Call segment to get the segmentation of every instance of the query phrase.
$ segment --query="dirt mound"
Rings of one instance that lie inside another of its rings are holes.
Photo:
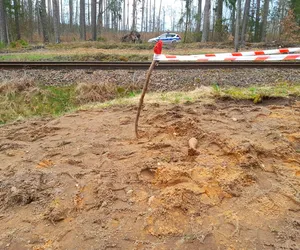
[[[135,31],[131,31],[130,33],[125,35],[121,38],[121,42],[127,42],[138,43],[142,43],[141,37],[140,33],[139,33]]]
[[[267,104],[258,105],[228,101],[171,106],[158,104],[146,105],[142,113],[140,124],[141,139],[134,140],[134,129],[135,107],[88,111],[80,111],[52,120],[35,120],[2,126],[0,130],[0,222],[0,249],[198,249],[299,249],[300,195],[300,138],[299,134],[300,114],[300,102],[280,104],[277,99],[273,104],[270,99]],[[188,155],[190,137],[198,140],[197,155]]]

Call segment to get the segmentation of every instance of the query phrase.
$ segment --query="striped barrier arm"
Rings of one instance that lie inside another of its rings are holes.
[[[300,53],[300,48],[283,48],[281,49],[266,50],[256,51],[243,52],[229,53],[224,53],[208,54],[198,55],[194,55],[192,56],[205,57],[221,57],[240,56],[249,56],[268,55],[279,54],[296,53]]]
[[[296,60],[300,60],[300,54],[290,54],[270,55],[248,56],[226,56],[222,57],[218,56],[214,57],[203,57],[192,55],[186,55],[182,56],[178,55],[170,55],[158,54],[154,54],[154,58],[152,59],[159,61],[197,61],[201,62],[212,61],[279,61]]]

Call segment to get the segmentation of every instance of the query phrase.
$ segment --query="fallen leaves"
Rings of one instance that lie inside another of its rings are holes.
[[[48,168],[54,166],[54,162],[53,161],[48,159],[45,159],[41,161],[37,164],[37,166],[35,167],[40,168]]]

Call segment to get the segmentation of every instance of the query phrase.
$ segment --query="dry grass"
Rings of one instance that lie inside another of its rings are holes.
[[[16,81],[7,81],[0,84],[0,124],[4,124],[10,121],[35,116],[53,116],[60,115],[75,109],[82,105],[89,103],[102,102],[114,99],[125,97],[135,96],[141,87],[136,84],[129,84],[120,86],[115,83],[106,82],[100,83],[81,83],[77,85],[59,86],[51,86],[39,85],[29,77]]]
[[[86,49],[78,48],[80,49],[66,50],[46,51],[42,53],[36,51],[31,53],[16,53],[6,54],[0,55],[0,61],[149,61],[153,54],[147,53],[129,53],[128,50],[125,54],[125,50],[123,54],[118,54],[112,53],[116,51],[108,51],[103,50],[91,49]]]
[[[236,87],[219,88],[215,86],[209,87],[203,86],[192,91],[181,91],[161,92],[147,93],[145,99],[145,103],[151,104],[155,103],[164,104],[188,104],[200,101],[203,103],[211,103],[220,98],[231,98],[237,100],[245,100],[252,101],[255,103],[263,102],[263,99],[278,97],[279,98],[300,97],[300,84],[294,84],[296,85],[282,83],[274,86],[251,87],[245,88],[234,88]],[[81,106],[82,109],[97,108],[105,108],[113,106],[118,106],[137,105],[140,97],[139,95],[132,95],[130,96],[125,96],[106,101],[98,101]]]
[[[139,100],[139,93],[142,88],[141,83],[129,83],[120,85],[115,82],[107,80],[102,80],[102,82],[86,82],[65,86],[50,86],[40,85],[33,80],[32,76],[25,76],[17,81],[15,80],[5,81],[0,84],[0,125],[17,119],[35,116],[51,116],[60,115],[65,113],[82,107],[86,109],[92,107],[101,108],[113,106],[136,105]],[[159,92],[146,94],[146,103],[160,103],[187,104],[199,101],[207,103],[213,102],[219,98],[232,98],[238,100],[251,100],[255,103],[262,102],[264,98],[274,97],[287,98],[291,97],[300,98],[300,85],[282,83],[271,86],[256,86],[244,88],[228,87],[220,87],[216,84],[211,87],[202,87],[193,91]]]
[[[11,94],[15,93],[19,93],[33,88],[36,87],[36,83],[35,83],[33,78],[29,77],[25,77],[23,78],[22,78],[17,81],[15,80],[5,81],[0,84],[0,94],[3,95]]]
[[[58,45],[48,46],[47,50],[24,52],[19,52],[0,54],[0,61],[151,61],[153,56],[153,44],[139,44],[141,45],[126,44],[100,43],[94,46],[95,42],[87,43],[80,44],[82,43],[63,43]],[[168,54],[186,55],[193,54],[203,54],[216,52],[220,53],[229,52],[229,50],[221,49],[210,50],[201,48],[190,48],[179,44],[174,47],[168,45],[163,48],[163,53]]]
[[[40,86],[29,77],[25,77],[17,81],[8,81],[0,83],[0,124],[4,124],[10,121],[35,116],[48,116],[59,115],[75,108],[74,95],[74,86]]]
[[[187,104],[195,102],[201,100],[202,103],[209,103],[214,102],[214,89],[210,87],[202,87],[197,89],[193,91],[189,91],[185,92],[181,91],[163,92],[163,93],[158,92],[154,93],[147,93],[145,99],[145,103],[150,104],[171,104],[169,103],[176,104]],[[137,105],[139,101],[140,95],[134,95],[127,96],[118,98],[103,102],[96,102],[87,104],[80,107],[80,109],[101,108],[105,108],[113,106],[120,106]]]
[[[90,60],[105,61],[148,61],[152,59],[154,44],[146,42],[149,38],[157,36],[158,33],[151,34],[153,33],[142,34],[143,43],[139,44],[129,43],[123,43],[119,41],[123,33],[108,33],[104,35],[106,41],[79,41],[75,39],[62,39],[62,43],[58,44],[48,44],[39,48],[32,45],[29,45],[25,48],[7,48],[3,49],[8,53],[0,54],[0,60],[5,61],[44,61],[86,61]],[[226,44],[206,43],[208,44],[196,43],[179,43],[175,45],[164,45],[163,53],[168,54],[175,54],[179,55],[192,54],[219,53],[232,51],[231,47]]]
[[[98,33],[98,38],[99,38],[103,39],[108,42],[112,42],[121,41],[122,36],[131,32],[127,31],[121,31],[117,32],[105,31],[106,30],[102,31],[100,35]],[[76,31],[76,33],[66,33],[61,36],[61,41],[64,42],[72,42],[77,41],[77,43],[80,39],[79,35]],[[141,39],[144,41],[146,41],[163,33],[166,33],[164,32],[141,32]],[[87,40],[91,40],[92,39],[92,35],[91,32],[87,32],[86,34]],[[182,36],[184,34],[180,33],[178,33]]]
[[[94,102],[103,102],[117,98],[126,97],[134,95],[138,90],[139,92],[141,88],[142,87],[135,84],[129,84],[121,86],[118,86],[117,84],[109,82],[106,82],[102,83],[81,83],[77,85],[76,90],[76,99],[78,103],[82,105],[83,104]]]
[[[274,98],[283,98],[296,97],[296,98],[300,97],[300,84],[279,83],[273,86],[252,86],[247,88],[229,87],[222,89],[220,89],[214,86],[214,91],[216,96],[223,97],[229,97],[238,100],[251,100],[255,103],[259,103],[263,101],[263,99]]]

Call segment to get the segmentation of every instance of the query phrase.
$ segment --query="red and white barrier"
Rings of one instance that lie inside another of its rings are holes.
[[[202,55],[186,55],[182,56],[178,55],[170,55],[158,54],[154,54],[154,56],[153,60],[162,61],[215,61],[273,61],[300,60],[300,54],[290,54],[270,55],[248,56],[234,56],[230,55],[222,56],[216,56],[206,57]]]
[[[222,57],[241,56],[251,56],[266,55],[283,54],[299,52],[300,54],[300,48],[284,48],[282,49],[265,50],[257,51],[242,52],[230,53],[224,53],[208,54],[198,55],[194,55],[192,56],[207,57]]]

